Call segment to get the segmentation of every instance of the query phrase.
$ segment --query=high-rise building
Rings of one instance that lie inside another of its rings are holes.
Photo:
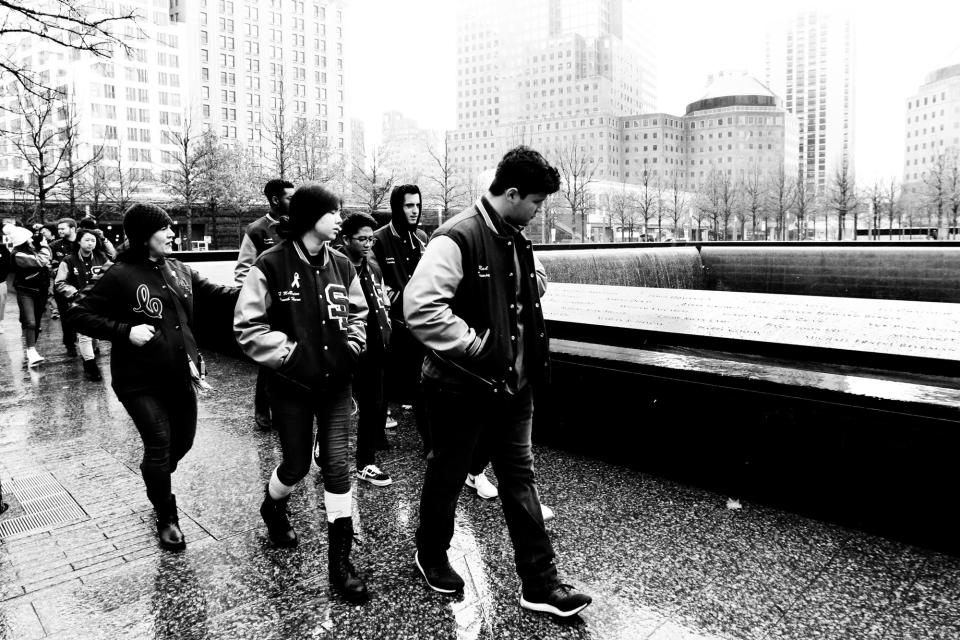
[[[849,16],[810,10],[802,12],[768,33],[766,45],[766,84],[778,95],[783,96],[785,108],[798,117],[799,123],[798,161],[809,189],[817,194],[829,189],[837,169],[845,159],[849,167],[853,167],[855,141],[853,116],[855,111],[854,76],[855,72],[854,31],[852,20]]]
[[[926,76],[924,83],[914,95],[909,97],[906,102],[906,143],[903,179],[904,191],[909,193],[919,188],[923,183],[925,174],[944,165],[944,159],[949,163],[958,161],[956,156],[960,153],[960,61],[932,71]]]
[[[279,140],[304,124],[311,125],[310,138],[314,144],[325,143],[334,155],[347,152],[350,144],[349,120],[345,111],[343,0],[196,0],[169,0],[171,17],[187,26],[191,65],[188,80],[192,104],[199,112],[199,120],[228,144],[242,144],[264,159],[275,157]]]
[[[384,168],[394,176],[396,183],[420,183],[422,189],[426,189],[425,178],[437,174],[437,163],[433,156],[442,157],[444,153],[442,145],[443,135],[440,131],[421,128],[416,121],[397,111],[388,111],[383,114],[382,127],[382,145],[385,151],[384,158]]]
[[[164,133],[168,128],[178,126],[189,103],[188,91],[190,67],[182,48],[189,37],[183,25],[172,24],[168,16],[167,1],[129,0],[123,10],[134,10],[139,17],[136,25],[126,24],[118,35],[128,43],[129,51],[114,46],[111,57],[96,57],[90,52],[67,49],[30,35],[8,46],[15,51],[15,59],[39,76],[44,85],[59,90],[54,102],[55,108],[43,128],[62,132],[69,122],[75,123],[74,163],[80,165],[90,160],[99,150],[105,178],[115,180],[119,175],[157,196],[156,182],[167,145]],[[4,136],[0,141],[0,177],[34,184],[37,180],[22,153],[15,148],[12,136]],[[4,129],[8,131],[24,130],[16,92],[8,92],[0,98],[6,106]],[[118,15],[116,3],[111,0],[98,0],[91,9],[93,15]],[[48,163],[64,136],[58,134],[47,146]]]
[[[491,168],[507,148],[528,140],[537,133],[592,129],[589,152],[603,162],[616,117],[653,110],[657,96],[653,55],[650,48],[652,24],[642,16],[640,0],[532,0],[523,2],[462,0],[458,21],[457,78],[457,129],[449,133],[450,154],[465,176],[474,177]],[[617,167],[605,165],[600,169],[606,174],[620,171]],[[608,130],[593,130],[604,122]]]

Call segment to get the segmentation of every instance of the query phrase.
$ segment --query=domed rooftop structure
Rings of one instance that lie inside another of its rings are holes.
[[[723,72],[715,76],[711,75],[708,79],[708,86],[703,96],[698,100],[687,105],[686,114],[703,110],[732,106],[768,106],[773,107],[780,106],[781,101],[767,86],[745,72]]]
[[[924,84],[928,84],[956,76],[960,76],[960,45],[949,53],[943,60],[941,65],[925,77]]]

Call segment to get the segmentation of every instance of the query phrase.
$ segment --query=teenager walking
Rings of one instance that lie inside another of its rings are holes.
[[[46,306],[50,284],[49,268],[51,257],[51,252],[46,240],[38,233],[32,233],[27,229],[8,224],[3,227],[3,233],[10,241],[11,265],[14,275],[13,284],[16,294],[19,311],[19,318],[25,342],[28,367],[36,366],[45,359],[37,350],[36,345],[41,329],[41,320]]]
[[[101,245],[99,236],[91,229],[80,229],[76,236],[77,251],[62,258],[55,278],[54,291],[69,305],[83,288],[101,276],[109,260]],[[92,381],[102,381],[102,376],[96,361],[96,340],[81,333],[77,333],[77,346],[83,361],[85,376]]]
[[[348,258],[328,246],[341,230],[340,198],[320,185],[310,184],[298,188],[290,200],[289,214],[277,227],[283,241],[257,258],[244,281],[234,315],[234,329],[239,345],[251,359],[271,371],[267,384],[273,422],[282,448],[282,462],[269,477],[260,511],[273,544],[283,547],[295,546],[299,540],[288,518],[288,503],[293,487],[307,475],[312,459],[318,460],[324,484],[324,501],[328,525],[328,567],[331,583],[351,602],[363,602],[369,597],[367,588],[350,560],[353,538],[351,476],[348,455],[348,430],[352,406],[351,380],[364,347],[367,306],[357,272]]]

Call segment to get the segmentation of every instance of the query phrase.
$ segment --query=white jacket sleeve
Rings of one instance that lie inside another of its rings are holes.
[[[451,239],[445,236],[437,236],[429,243],[419,263],[404,290],[403,307],[406,323],[416,338],[428,348],[445,355],[461,356],[476,348],[477,334],[465,321],[453,313],[450,304],[463,277],[462,256],[459,246]]]
[[[234,312],[234,333],[240,347],[245,354],[259,364],[272,369],[278,369],[297,345],[284,332],[273,330],[269,324],[267,314],[271,301],[266,279],[263,273],[254,265],[249,271],[243,283]]]
[[[256,247],[248,234],[245,233],[242,240],[238,255],[238,258],[234,273],[236,286],[242,286],[251,267],[257,256],[257,252]]]

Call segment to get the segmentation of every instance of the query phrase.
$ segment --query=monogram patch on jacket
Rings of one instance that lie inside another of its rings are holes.
[[[325,286],[324,295],[327,306],[327,318],[337,322],[342,332],[347,330],[349,315],[349,297],[346,289],[343,285],[331,283]]]
[[[151,297],[147,285],[141,284],[136,291],[137,306],[132,311],[142,313],[151,318],[158,319],[162,318],[163,306],[161,299]]]

